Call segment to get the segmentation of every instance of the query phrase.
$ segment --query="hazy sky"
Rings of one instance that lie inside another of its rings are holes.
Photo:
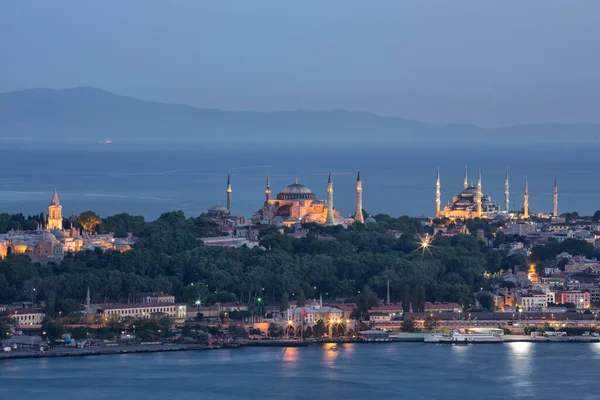
[[[321,109],[343,108],[435,122],[470,122],[489,126],[534,122],[600,122],[600,0],[469,0],[311,1],[254,0],[90,1],[18,1],[0,0],[0,92],[37,87],[64,88],[76,86],[91,86],[136,97],[213,108],[242,110]]]

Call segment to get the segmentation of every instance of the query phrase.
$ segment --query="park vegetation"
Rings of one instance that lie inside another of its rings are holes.
[[[138,239],[132,250],[123,253],[97,250],[67,255],[60,265],[33,263],[27,255],[13,254],[0,262],[0,303],[33,299],[44,301],[50,317],[71,312],[84,302],[89,286],[93,303],[127,302],[133,293],[147,291],[173,293],[180,302],[194,302],[201,299],[202,304],[230,301],[256,303],[257,298],[285,308],[292,299],[303,305],[309,298],[340,299],[357,302],[363,312],[386,296],[388,280],[392,301],[410,301],[417,310],[423,311],[425,301],[457,302],[466,305],[473,303],[473,293],[486,286],[482,273],[512,268],[516,264],[524,265],[524,260],[511,258],[486,246],[471,235],[435,236],[424,250],[417,235],[431,234],[431,228],[410,217],[393,218],[386,215],[375,216],[378,222],[365,225],[361,224],[345,229],[341,226],[328,227],[311,225],[307,237],[296,239],[272,227],[262,229],[259,247],[238,249],[204,246],[199,237],[221,235],[216,225],[204,217],[186,218],[181,211],[163,213],[156,221],[146,222],[143,217],[121,214],[102,219],[87,211],[76,223],[85,224],[99,232],[114,232],[118,237],[132,232]],[[16,219],[0,215],[0,228],[14,227]],[[17,224],[28,224],[28,219],[18,217]],[[30,219],[37,224],[39,217]]]

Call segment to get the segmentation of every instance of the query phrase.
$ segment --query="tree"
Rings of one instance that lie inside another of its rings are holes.
[[[494,311],[495,307],[495,303],[493,294],[489,292],[478,292],[475,297],[483,309],[487,311]]]
[[[411,294],[412,294],[411,287],[409,284],[405,284],[403,290],[403,297],[402,306],[404,313],[406,313],[410,312]]]
[[[72,329],[71,333],[71,337],[76,340],[82,340],[87,338],[87,335],[88,331],[86,327],[77,327]]]
[[[597,210],[593,215],[592,219],[594,223],[595,222],[599,222],[600,220],[600,210]]]
[[[402,331],[407,332],[414,332],[416,328],[415,327],[415,323],[413,318],[409,316],[405,316],[402,326]]]
[[[241,326],[237,324],[230,324],[228,327],[228,334],[233,338],[242,338],[247,336],[246,330]]]
[[[284,292],[281,297],[280,307],[280,311],[286,311],[289,307],[289,296],[287,292]]]
[[[15,322],[13,319],[11,319],[7,313],[0,313],[0,339],[5,339],[9,337],[10,337],[11,332]]]
[[[300,289],[298,296],[297,303],[298,306],[300,307],[304,307],[306,303],[305,293],[303,289]]]
[[[426,296],[425,289],[423,285],[417,285],[415,288],[415,292],[413,304],[413,312],[417,312],[422,313],[425,311],[425,304]]]
[[[316,324],[313,326],[312,331],[313,336],[319,338],[323,337],[327,330],[326,326],[323,320],[318,320]]]
[[[77,220],[81,225],[85,231],[93,232],[98,225],[102,223],[102,219],[93,211],[85,211],[79,215]]]
[[[60,313],[61,317],[69,316],[75,313],[83,310],[83,305],[75,300],[69,299],[64,299],[56,302],[54,309],[55,313]]]
[[[42,332],[46,332],[45,334],[47,338],[54,341],[60,339],[64,333],[64,328],[61,322],[47,317],[42,321]]]
[[[428,330],[432,330],[436,328],[437,326],[437,318],[433,317],[435,316],[429,315],[424,321],[424,328]]]
[[[270,323],[268,329],[268,333],[270,337],[280,337],[283,333],[281,326],[278,326],[280,325],[274,323]]]
[[[367,287],[364,287],[360,295],[357,296],[356,300],[356,304],[360,313],[364,316],[368,315],[370,309],[377,306],[379,304],[379,300],[376,294]]]
[[[173,321],[168,317],[164,317],[159,319],[158,324],[159,329],[159,333],[162,333],[163,336],[167,337],[173,324]]]

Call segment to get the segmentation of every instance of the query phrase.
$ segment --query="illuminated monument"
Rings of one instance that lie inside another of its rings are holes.
[[[60,204],[56,189],[55,188],[52,198],[51,203],[48,209],[47,228],[50,230],[56,229],[62,231],[63,227],[62,206]]]
[[[482,192],[482,180],[481,171],[479,169],[477,185],[468,185],[467,175],[467,171],[465,168],[465,176],[463,186],[463,191],[453,197],[452,202],[447,205],[442,209],[441,206],[441,188],[440,175],[438,170],[436,185],[436,218],[462,219],[485,218],[494,218],[499,212],[499,207],[491,201],[491,196],[487,195]]]
[[[359,172],[357,177],[356,188],[356,210],[353,218],[343,218],[334,207],[333,198],[333,182],[331,172],[328,177],[327,190],[327,200],[319,199],[311,189],[301,184],[297,180],[278,193],[275,199],[271,199],[270,179],[267,175],[267,181],[264,206],[253,215],[253,221],[270,224],[290,226],[297,223],[307,223],[311,222],[328,225],[341,224],[350,224],[355,222],[364,223],[364,219],[362,211],[362,183]]]
[[[438,169],[435,187],[435,209],[437,218],[462,219],[471,219],[475,218],[492,219],[497,217],[502,218],[512,218],[529,219],[531,215],[529,207],[529,191],[528,178],[525,176],[525,184],[523,198],[523,207],[522,212],[510,211],[508,167],[505,174],[504,190],[504,209],[502,212],[499,206],[491,201],[491,196],[487,195],[482,192],[482,181],[481,170],[479,170],[477,185],[468,185],[467,174],[466,168],[465,173],[463,186],[464,190],[458,194],[454,196],[451,202],[443,208],[441,208],[441,187],[440,174]],[[552,213],[539,213],[535,214],[536,217],[545,219],[552,218],[559,218],[558,211],[558,192],[557,181],[555,177],[554,183],[553,200],[553,209]]]

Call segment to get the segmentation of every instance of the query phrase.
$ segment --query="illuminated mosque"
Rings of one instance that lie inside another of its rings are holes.
[[[477,186],[468,183],[467,169],[465,167],[465,172],[463,186],[463,191],[453,197],[451,201],[445,207],[441,208],[441,188],[440,173],[438,169],[437,173],[436,186],[436,218],[461,219],[472,219],[476,218],[491,219],[501,216],[505,216],[511,218],[527,219],[531,217],[529,210],[529,194],[528,181],[526,176],[525,183],[523,205],[523,212],[510,212],[509,187],[509,182],[508,169],[507,167],[504,188],[504,210],[502,210],[498,204],[492,202],[490,195],[483,193],[482,188],[482,182],[481,169],[478,173]],[[558,218],[558,190],[556,177],[554,181],[553,204],[553,210],[552,214],[537,214],[538,217],[545,218]]]
[[[265,199],[263,207],[254,213],[251,222],[272,225],[281,225],[290,226],[300,223],[314,223],[327,225],[350,224],[357,222],[364,223],[365,221],[362,210],[362,183],[359,171],[357,176],[356,187],[356,209],[353,218],[343,218],[333,205],[333,184],[332,173],[329,173],[327,185],[327,200],[319,199],[311,189],[295,180],[295,182],[287,186],[272,199],[271,192],[270,177],[268,174],[266,180]],[[232,190],[230,173],[228,174],[227,193],[227,206],[218,204],[208,210],[208,217],[221,222],[239,218],[232,215],[231,210],[231,202]]]

